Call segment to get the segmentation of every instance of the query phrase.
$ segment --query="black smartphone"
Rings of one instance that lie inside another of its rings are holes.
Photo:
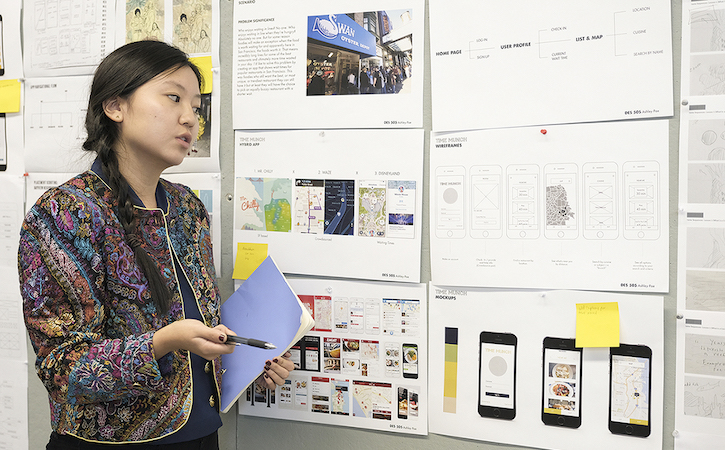
[[[651,349],[643,345],[634,345],[620,344],[620,346],[610,348],[609,428],[612,433],[643,437],[649,436],[651,431],[650,425],[651,421],[650,401],[651,397]]]
[[[543,342],[542,418],[543,423],[547,425],[560,426],[572,428],[578,428],[581,424],[581,391],[582,369],[582,349],[575,347],[575,339],[546,337]]]
[[[418,378],[418,348],[417,344],[405,344],[405,342],[402,346],[403,356],[403,378]]]
[[[7,168],[7,150],[6,127],[6,117],[4,113],[0,113],[0,171],[5,171]]]
[[[3,37],[4,35],[2,15],[0,15],[0,76],[4,75],[5,71],[5,65],[6,67],[3,43]]]
[[[407,388],[398,386],[398,419],[408,419],[408,392]]]
[[[483,417],[488,417],[512,420],[516,415],[516,360],[517,338],[514,334],[490,332],[485,331],[480,333],[478,409],[478,413]]]

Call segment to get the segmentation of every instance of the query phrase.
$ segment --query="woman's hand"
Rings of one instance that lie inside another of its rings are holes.
[[[191,319],[184,319],[172,323],[156,331],[153,338],[154,354],[157,360],[172,351],[179,350],[187,350],[207,360],[211,360],[223,354],[228,354],[234,351],[235,346],[226,344],[227,335],[237,335],[221,323],[213,328],[207,326],[199,320]]]
[[[263,374],[255,381],[260,386],[269,389],[275,389],[276,385],[283,385],[285,380],[294,368],[294,363],[290,360],[291,354],[287,352],[280,357],[271,360],[267,360]]]

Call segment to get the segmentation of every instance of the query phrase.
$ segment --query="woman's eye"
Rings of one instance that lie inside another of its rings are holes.
[[[180,96],[172,94],[169,94],[168,96],[171,100],[175,102],[179,102],[180,100]]]
[[[193,110],[196,115],[201,115],[201,108],[199,107],[194,107]]]

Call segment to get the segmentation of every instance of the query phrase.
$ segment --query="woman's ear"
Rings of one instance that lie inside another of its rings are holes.
[[[123,111],[121,106],[122,100],[118,97],[114,97],[103,102],[103,108],[104,112],[108,118],[115,122],[119,123],[123,121]]]

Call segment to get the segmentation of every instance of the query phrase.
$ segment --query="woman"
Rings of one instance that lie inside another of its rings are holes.
[[[215,280],[208,216],[201,201],[186,187],[159,179],[162,170],[181,163],[197,135],[202,76],[181,50],[159,41],[138,41],[119,48],[102,61],[94,76],[86,119],[87,138],[83,149],[97,153],[93,168],[45,194],[27,214],[20,234],[19,269],[26,325],[37,356],[36,369],[49,394],[53,433],[46,449],[123,448],[126,442],[133,448],[218,449],[216,431],[221,425],[218,409],[221,380],[220,355],[234,351],[225,339],[235,333],[219,323],[220,298]],[[258,383],[270,388],[282,383],[294,366],[286,357],[268,361]]]

